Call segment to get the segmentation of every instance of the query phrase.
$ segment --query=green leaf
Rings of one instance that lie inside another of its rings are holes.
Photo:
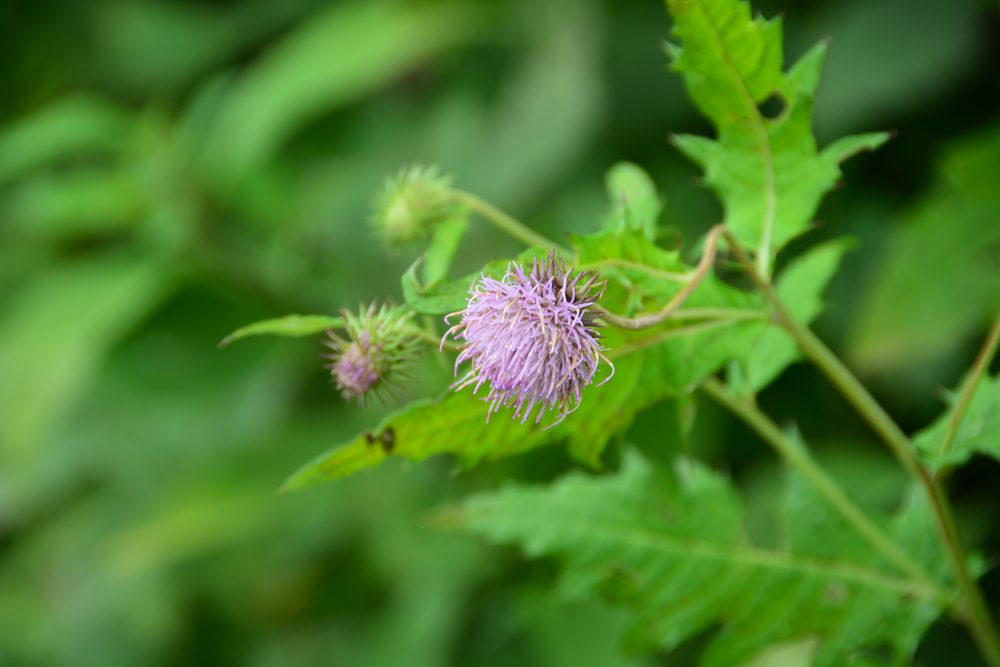
[[[854,243],[848,239],[836,239],[811,249],[788,265],[778,276],[776,286],[778,294],[792,315],[800,322],[809,323],[822,312],[824,305],[822,293],[835,273],[844,254]],[[801,358],[801,353],[797,345],[784,330],[776,326],[770,326],[764,331],[745,359],[739,360],[742,366],[738,375],[729,377],[730,384],[738,394],[753,394],[767,386],[792,363]]]
[[[495,260],[487,263],[480,272],[455,280],[438,280],[425,285],[420,282],[417,271],[426,258],[420,257],[407,269],[400,282],[405,303],[418,314],[443,316],[464,309],[471,287],[481,275],[499,278],[504,274],[511,260]],[[539,248],[530,248],[521,253],[513,260],[529,266],[533,259],[546,256],[547,251]]]
[[[806,53],[787,73],[782,71],[782,32],[780,20],[751,19],[750,5],[740,0],[668,0],[667,4],[675,21],[674,34],[683,44],[669,47],[674,69],[682,75],[691,98],[716,127],[717,139],[681,135],[673,139],[677,147],[705,170],[705,180],[721,199],[725,210],[725,223],[737,238],[769,259],[789,240],[806,230],[823,194],[833,186],[841,175],[837,164],[856,151],[876,147],[888,137],[884,134],[870,134],[835,142],[827,151],[819,152],[811,128],[812,106],[826,44],[821,44]],[[765,115],[761,109],[765,102],[780,106],[778,113]]]
[[[406,270],[401,279],[401,288],[405,303],[418,314],[443,316],[463,309],[471,287],[476,277],[470,277],[466,283],[462,279],[449,281],[440,281],[427,285],[422,285],[418,277],[418,270],[425,257],[420,257]]]
[[[424,283],[431,284],[446,279],[451,263],[465,233],[468,229],[469,223],[467,214],[463,214],[437,224],[434,228],[431,239],[426,252],[423,267],[422,278]]]
[[[713,627],[718,627],[702,656],[701,665],[723,667],[761,659],[761,653],[815,640],[815,665],[842,665],[861,648],[885,646],[899,662],[909,657],[923,631],[941,611],[932,592],[893,573],[797,479],[791,478],[781,516],[789,531],[788,545],[767,549],[748,542],[740,499],[725,478],[692,461],[680,462],[673,474],[658,470],[630,451],[620,472],[612,476],[596,477],[574,473],[546,488],[507,486],[499,491],[476,496],[441,515],[440,520],[500,543],[520,545],[530,557],[557,556],[566,564],[561,586],[568,596],[585,597],[601,593],[635,610],[634,640],[669,650]],[[892,522],[891,532],[915,556],[936,572],[947,566],[935,543],[929,511],[913,496]]]
[[[435,455],[448,453],[457,455],[465,466],[471,466],[483,458],[493,458],[530,448],[550,437],[553,431],[544,431],[535,424],[522,424],[502,414],[497,415],[487,424],[486,419],[488,404],[469,392],[446,395],[435,401],[418,401],[386,417],[376,428],[364,432],[348,442],[321,455],[291,476],[282,487],[283,491],[301,489],[323,481],[338,479],[377,465],[392,454],[416,462]]]
[[[868,373],[904,372],[909,367],[918,367],[954,348],[955,342],[973,335],[1000,311],[1000,277],[995,250],[1000,243],[1000,167],[1000,126],[996,126],[964,139],[949,149],[939,164],[933,186],[901,219],[884,243],[884,252],[875,265],[870,281],[858,290],[857,314],[848,341],[848,354],[853,364]]]
[[[219,347],[225,347],[233,342],[250,336],[265,335],[274,335],[296,337],[310,336],[331,329],[343,328],[344,324],[343,318],[323,315],[308,315],[290,314],[282,317],[260,321],[247,325],[236,330],[220,341]]]
[[[919,433],[913,440],[924,460],[933,470],[964,464],[975,454],[984,454],[1000,461],[1000,376],[992,377],[987,375],[981,379],[972,394],[971,400],[957,428],[953,427],[954,412],[958,394],[951,396],[951,407],[931,425]]]
[[[741,667],[810,667],[814,664],[815,656],[818,646],[818,641],[814,638],[807,638],[773,645],[752,658],[749,662],[744,663]]]
[[[606,173],[605,181],[609,199],[612,203],[612,210],[609,217],[610,228],[621,231],[639,231],[648,240],[655,241],[657,234],[657,221],[663,207],[652,179],[641,167],[629,162],[619,162]]]

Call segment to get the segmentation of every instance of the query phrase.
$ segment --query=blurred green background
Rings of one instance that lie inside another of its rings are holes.
[[[0,4],[0,368],[0,665],[342,665],[356,667],[686,665],[691,656],[634,656],[618,649],[625,618],[613,608],[551,596],[555,568],[427,527],[426,512],[473,489],[495,487],[503,479],[546,480],[575,465],[556,447],[458,475],[451,460],[392,466],[320,489],[278,497],[273,491],[299,464],[375,422],[388,407],[345,405],[328,384],[318,340],[257,339],[216,350],[221,337],[246,322],[292,312],[332,312],[399,292],[398,277],[413,256],[380,248],[366,226],[368,204],[386,175],[411,162],[437,163],[458,182],[551,236],[596,228],[606,208],[602,173],[617,160],[632,160],[649,170],[666,198],[662,244],[686,242],[721,216],[694,169],[665,142],[669,132],[707,132],[661,53],[670,22],[657,0],[157,1],[16,0]],[[830,309],[817,326],[910,430],[928,424],[942,407],[942,388],[955,385],[1000,302],[1000,18],[995,4],[976,0],[790,0],[754,4],[765,15],[784,14],[788,63],[818,39],[832,38],[817,105],[816,125],[821,144],[847,132],[894,128],[892,143],[847,165],[845,187],[826,199],[815,230],[788,252],[830,235],[852,234],[861,240],[828,292]],[[797,365],[760,399],[784,423],[795,421],[866,504],[891,505],[902,479],[862,425],[810,369]],[[702,405],[692,447],[766,504],[776,465],[765,446],[710,405]],[[953,480],[958,511],[969,540],[1000,554],[999,467],[983,459]],[[661,460],[682,451],[670,403],[641,415],[628,437]],[[944,620],[933,628],[917,655],[922,664],[979,664],[966,634]],[[519,247],[485,224],[473,227],[454,271],[457,276]],[[408,392],[411,397],[437,394],[449,376],[431,357]],[[996,608],[1000,575],[984,580]]]

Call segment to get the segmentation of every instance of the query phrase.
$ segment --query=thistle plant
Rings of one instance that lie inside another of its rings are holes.
[[[754,17],[741,0],[668,0],[678,43],[668,49],[693,101],[713,125],[716,137],[674,136],[676,147],[705,170],[707,184],[721,200],[726,217],[682,252],[657,246],[660,203],[652,179],[635,165],[616,165],[608,175],[613,213],[593,215],[604,225],[572,236],[565,248],[429,168],[409,169],[390,180],[377,202],[373,223],[379,237],[393,244],[427,242],[400,283],[405,306],[367,310],[340,318],[302,316],[250,325],[232,338],[255,333],[307,334],[335,328],[331,369],[343,397],[362,399],[384,388],[424,344],[449,355],[436,397],[401,407],[377,425],[306,465],[284,484],[287,491],[342,477],[379,464],[389,455],[417,461],[438,454],[454,454],[468,464],[562,442],[580,462],[598,470],[609,441],[626,442],[634,417],[669,400],[684,408],[697,400],[712,400],[750,427],[783,461],[784,490],[773,519],[788,532],[781,544],[757,543],[747,536],[743,503],[733,480],[688,456],[677,467],[653,463],[625,445],[620,471],[598,475],[571,474],[549,487],[510,487],[476,496],[441,514],[441,524],[560,558],[578,591],[596,596],[620,586],[635,615],[634,637],[666,652],[721,627],[707,642],[702,662],[713,665],[773,664],[793,648],[803,665],[871,664],[872,655],[889,664],[908,664],[929,624],[945,614],[965,625],[987,664],[1000,667],[1000,640],[952,511],[946,487],[949,472],[977,452],[1000,460],[1000,381],[988,373],[1000,342],[999,317],[953,405],[937,424],[915,437],[908,435],[809,327],[848,243],[836,238],[776,263],[791,241],[808,230],[822,196],[841,178],[840,163],[860,151],[877,149],[889,136],[878,132],[839,139],[820,151],[810,128],[812,105],[825,46],[818,46],[785,71],[779,24]],[[761,408],[756,396],[800,358],[812,362],[868,424],[909,477],[893,514],[864,507],[815,458],[796,430],[782,428]],[[451,262],[473,217],[486,221],[528,246],[523,254],[489,262],[472,276],[448,279]],[[758,106],[774,96],[784,101],[782,114],[766,118]],[[740,279],[715,271],[721,256]],[[503,425],[489,418],[504,409],[513,414]],[[977,429],[962,430],[967,415],[975,415]],[[451,327],[440,337],[441,317]]]
[[[455,363],[455,375],[463,362],[469,361],[472,368],[452,386],[456,391],[471,386],[476,394],[484,383],[489,383],[487,418],[502,407],[514,407],[514,417],[526,422],[537,404],[539,408],[535,421],[540,422],[547,410],[557,413],[555,426],[580,405],[583,389],[593,381],[600,360],[606,360],[613,371],[613,366],[602,353],[593,307],[602,294],[605,284],[593,273],[568,271],[557,258],[554,250],[545,261],[534,260],[529,273],[518,262],[512,262],[500,280],[483,275],[472,287],[465,308],[444,318],[460,317],[460,321],[445,333],[465,341]]]

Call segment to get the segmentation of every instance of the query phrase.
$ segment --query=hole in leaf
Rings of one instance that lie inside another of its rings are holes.
[[[758,109],[762,116],[768,119],[775,119],[783,113],[786,105],[785,100],[781,95],[776,93],[771,95],[758,105]]]

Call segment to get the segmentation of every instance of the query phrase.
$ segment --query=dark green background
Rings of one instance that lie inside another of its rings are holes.
[[[426,512],[471,490],[496,487],[502,479],[546,480],[575,465],[556,447],[459,475],[449,460],[383,469],[316,490],[278,497],[273,490],[303,461],[374,423],[387,408],[346,405],[328,384],[317,339],[256,339],[219,351],[217,340],[246,322],[292,312],[325,312],[399,294],[398,277],[414,254],[382,249],[367,228],[368,205],[385,176],[412,162],[437,163],[459,183],[549,235],[595,229],[606,210],[602,173],[617,160],[629,159],[648,169],[666,199],[662,243],[672,247],[718,221],[722,212],[691,166],[666,144],[669,132],[707,132],[661,52],[670,22],[656,1],[534,0],[402,3],[235,0],[200,2],[14,0],[0,6],[0,468],[0,665],[330,665],[358,667],[689,664],[690,656],[629,657],[618,650],[626,618],[602,605],[553,599],[554,567],[428,528]],[[820,144],[848,132],[895,129],[887,147],[848,163],[845,186],[826,199],[817,226],[789,255],[821,238],[848,233],[861,239],[829,291],[830,308],[817,327],[910,431],[928,424],[942,407],[942,388],[956,385],[1000,301],[1000,23],[996,5],[972,0],[786,1],[755,4],[765,15],[784,14],[788,63],[818,39],[832,38],[815,113]],[[796,422],[862,502],[890,508],[903,479],[871,435],[811,369],[796,365],[762,396],[762,404],[784,424]],[[721,469],[733,471],[754,507],[766,508],[777,468],[769,449],[711,405],[701,405],[693,449]],[[999,465],[978,459],[953,480],[960,521],[970,541],[1000,553]],[[669,458],[682,451],[671,403],[642,414],[628,436],[654,457]],[[944,620],[932,629],[917,658],[925,665],[979,664],[965,632]],[[518,250],[518,245],[479,223],[465,240],[455,275]],[[448,383],[448,373],[428,358],[408,395],[435,395]],[[995,608],[1000,600],[1000,575],[984,579]]]

